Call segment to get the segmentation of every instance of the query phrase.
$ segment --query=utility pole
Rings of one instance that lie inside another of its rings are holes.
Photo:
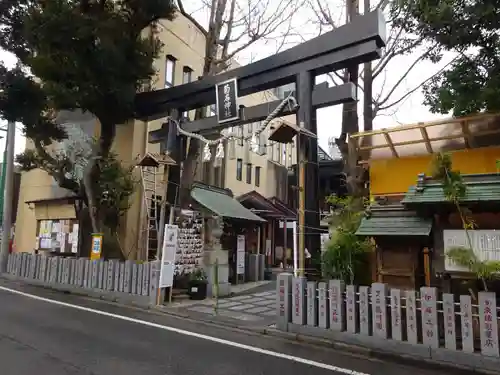
[[[8,144],[6,140],[3,156],[3,158],[2,169],[0,179],[0,191],[4,192],[5,190],[5,180],[6,170],[7,162],[6,164],[7,156],[7,150]],[[2,227],[3,223],[3,216],[4,198],[2,195],[0,198],[0,213],[2,213],[2,215],[0,218],[0,227]],[[7,131],[7,129],[0,129],[2,131]]]
[[[364,64],[364,75],[363,79],[364,97],[364,101],[363,105],[364,109],[363,113],[364,115],[364,131],[371,131],[373,127],[373,108],[372,104],[373,96],[373,80],[372,63],[368,62]],[[367,14],[370,10],[370,0],[364,0],[364,13]]]
[[[300,105],[296,116],[300,131],[297,135],[297,162],[298,184],[298,221],[297,225],[298,241],[298,276],[306,276],[305,248],[310,252],[320,252],[319,230],[316,229],[320,227],[319,210],[319,203],[317,199],[317,193],[319,184],[318,169],[318,158],[317,127],[315,110],[312,100],[312,91],[314,84],[314,76],[312,71],[298,73],[296,80],[297,98]],[[306,229],[308,233],[306,237]]]
[[[0,273],[6,272],[9,249],[9,244],[11,235],[12,215],[13,182],[14,168],[15,134],[15,122],[9,121],[7,129],[7,145],[6,160],[3,161],[6,165],[5,172],[5,188],[4,195],[3,218],[3,230],[0,251]]]

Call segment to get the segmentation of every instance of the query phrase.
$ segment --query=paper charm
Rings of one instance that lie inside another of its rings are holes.
[[[251,148],[254,153],[258,153],[259,151],[259,146],[258,137],[256,133],[253,133],[253,135],[251,141]]]
[[[216,151],[216,159],[221,160],[224,158],[224,149],[223,142],[222,140],[218,143]]]
[[[211,158],[211,153],[210,148],[208,144],[209,143],[206,143],[203,150],[203,161],[206,162],[210,162]]]

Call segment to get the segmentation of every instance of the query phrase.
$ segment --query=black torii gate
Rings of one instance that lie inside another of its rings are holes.
[[[320,227],[318,192],[318,177],[316,109],[357,100],[356,89],[352,83],[348,83],[330,88],[327,84],[314,85],[316,76],[374,60],[381,57],[381,49],[386,43],[386,24],[382,12],[378,10],[355,18],[352,22],[290,49],[251,64],[213,76],[205,77],[197,81],[165,89],[137,94],[136,100],[136,118],[149,121],[165,117],[174,111],[178,113],[211,105],[216,103],[216,85],[236,78],[238,95],[243,96],[295,82],[298,108],[285,107],[279,115],[283,116],[296,113],[298,124],[302,134],[297,145],[297,161],[306,160],[304,171],[305,187],[301,198],[303,206],[302,224],[306,231],[305,240],[300,248],[301,261],[303,261],[303,247],[308,248],[310,252],[319,251],[320,247],[319,233],[313,229]],[[260,121],[266,118],[272,109],[276,108],[282,101],[277,101],[240,109],[239,118],[236,122],[220,124],[216,116],[184,123],[182,129],[189,132],[213,132],[227,127]],[[164,126],[160,129],[149,133],[149,143],[165,143],[168,136],[168,126]],[[179,171],[171,170],[173,180],[179,181]],[[169,204],[174,203],[169,196]]]

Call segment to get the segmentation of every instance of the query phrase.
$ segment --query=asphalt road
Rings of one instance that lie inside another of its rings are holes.
[[[0,375],[59,375],[74,374],[115,375],[255,375],[263,374],[313,375],[399,375],[406,372],[415,375],[445,375],[446,371],[418,369],[376,360],[344,354],[326,348],[314,347],[266,336],[255,335],[119,306],[69,295],[61,294],[2,280],[0,284]],[[4,288],[14,289],[27,294],[17,294]]]

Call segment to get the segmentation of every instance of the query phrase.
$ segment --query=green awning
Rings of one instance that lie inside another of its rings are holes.
[[[266,221],[253,213],[242,205],[235,199],[229,195],[212,190],[198,187],[194,187],[191,191],[191,197],[200,204],[214,213],[222,217],[245,220],[257,222],[264,222]]]
[[[462,202],[500,202],[500,175],[496,174],[479,174],[477,175],[463,175],[464,183],[467,189],[467,193]],[[413,204],[426,204],[443,203],[448,202],[443,192],[442,185],[438,182],[431,180],[426,182],[417,188],[418,185],[410,187],[401,203],[406,205]]]
[[[362,236],[427,236],[430,234],[432,227],[432,220],[411,216],[399,216],[381,217],[373,216],[369,218],[363,218],[356,234]]]

